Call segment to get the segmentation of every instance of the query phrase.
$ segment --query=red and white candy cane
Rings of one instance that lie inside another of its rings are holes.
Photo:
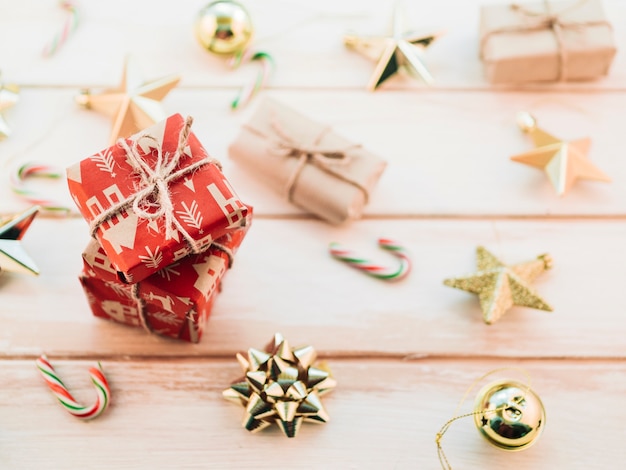
[[[55,212],[68,213],[73,210],[62,204],[36,192],[29,188],[26,184],[26,180],[33,177],[44,178],[58,179],[63,177],[61,170],[51,166],[29,162],[22,165],[13,172],[10,176],[10,185],[12,190],[15,194],[31,204],[39,205],[45,210]]]
[[[57,375],[54,369],[44,354],[36,360],[36,365],[49,388],[56,397],[61,405],[71,414],[80,419],[86,420],[95,418],[104,412],[110,403],[111,393],[109,385],[100,365],[89,369],[90,376],[97,393],[97,401],[91,406],[84,406],[77,402]]]
[[[400,260],[400,264],[395,267],[384,266],[372,262],[343,247],[337,243],[331,243],[329,246],[330,254],[335,258],[346,263],[355,268],[369,275],[379,279],[390,281],[396,281],[405,278],[409,273],[411,269],[411,261],[405,248],[400,244],[395,241],[381,237],[378,241],[379,247],[390,252]]]
[[[50,43],[45,46],[42,52],[43,57],[47,58],[52,56],[62,47],[77,28],[79,24],[79,16],[78,9],[75,3],[67,0],[59,0],[59,5],[66,13],[66,17],[62,28],[55,34]]]

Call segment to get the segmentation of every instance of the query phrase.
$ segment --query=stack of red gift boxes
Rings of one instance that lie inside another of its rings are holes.
[[[179,114],[169,118],[67,169],[69,189],[81,213],[89,223],[94,237],[83,252],[84,267],[80,279],[94,315],[130,325],[142,327],[151,332],[192,342],[198,342],[225,273],[232,263],[233,256],[242,242],[251,222],[252,208],[243,204],[223,175],[217,162],[210,158],[194,134],[188,131],[190,124]]]

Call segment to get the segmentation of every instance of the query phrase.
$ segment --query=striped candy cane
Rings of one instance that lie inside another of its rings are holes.
[[[80,404],[75,400],[57,374],[45,355],[42,355],[37,359],[36,364],[40,372],[46,383],[61,405],[72,415],[80,419],[86,420],[95,418],[105,411],[110,402],[111,391],[108,383],[99,363],[97,368],[93,367],[88,370],[97,393],[97,399],[94,405],[87,407]]]
[[[258,74],[255,81],[248,84],[242,88],[231,104],[231,109],[236,110],[246,105],[267,83],[274,68],[274,60],[270,54],[262,51],[253,52],[249,49],[237,52],[230,60],[230,66],[234,69],[243,63],[256,61],[260,63],[261,69]]]
[[[365,273],[376,278],[389,281],[396,281],[405,278],[409,273],[411,269],[411,261],[405,248],[400,244],[395,241],[381,237],[378,241],[379,247],[389,251],[401,261],[398,267],[391,267],[379,265],[361,257],[337,243],[331,243],[329,246],[330,254],[335,258],[346,263],[355,268],[360,270]]]
[[[22,165],[14,172],[10,176],[10,184],[12,192],[31,204],[40,206],[48,211],[63,212],[70,213],[71,209],[53,200],[47,198],[26,187],[25,182],[26,178],[35,177],[57,179],[63,177],[61,171],[51,166],[29,162]]]
[[[66,0],[60,0],[59,5],[66,13],[66,18],[62,28],[53,38],[50,43],[45,46],[42,52],[43,57],[47,58],[53,55],[62,47],[77,28],[79,24],[79,18],[78,9],[74,3]]]

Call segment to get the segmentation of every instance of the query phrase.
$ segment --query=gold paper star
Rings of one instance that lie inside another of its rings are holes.
[[[286,340],[277,332],[273,340],[263,351],[253,348],[249,349],[247,358],[240,354],[236,355],[245,375],[233,383],[223,394],[224,398],[241,404],[246,407],[243,423],[244,427],[253,433],[276,423],[287,437],[295,437],[303,421],[326,422],[330,419],[320,400],[320,396],[332,390],[336,385],[329,372],[319,366],[313,367],[317,356],[315,350],[310,346],[291,348]]]
[[[113,145],[118,138],[127,137],[166,118],[167,116],[160,102],[180,81],[180,77],[172,76],[149,82],[144,82],[140,77],[132,60],[127,60],[124,67],[122,82],[118,88],[106,90],[101,93],[93,95],[87,90],[80,95],[76,97],[76,101],[83,106],[113,117],[113,126],[109,144]]]
[[[570,141],[563,141],[538,128],[534,117],[527,113],[519,113],[518,122],[523,131],[530,134],[536,148],[530,151],[511,157],[511,160],[538,168],[543,169],[559,196],[563,196],[573,185],[578,180],[592,180],[610,182],[610,178],[590,162],[587,157],[592,139],[587,138]]]
[[[1,113],[15,105],[19,99],[19,88],[15,85],[10,85],[0,82],[0,141],[10,135],[11,131]]]
[[[391,36],[381,37],[361,37],[350,35],[344,36],[344,43],[349,47],[353,48],[364,55],[378,61],[374,72],[367,87],[369,91],[374,91],[389,78],[397,73],[403,66],[416,76],[421,77],[423,81],[430,85],[433,81],[433,77],[421,59],[421,52],[433,43],[442,34],[421,34],[411,31],[405,31],[401,23],[402,15],[398,6],[396,6],[393,13],[392,30]]]
[[[39,210],[39,206],[34,206],[20,214],[7,220],[0,220],[0,270],[22,273],[38,275],[39,271],[34,262],[22,247],[20,241],[23,236],[37,214]]]
[[[551,267],[551,257],[547,255],[538,256],[536,260],[511,266],[507,266],[499,260],[491,253],[483,247],[477,247],[477,272],[471,275],[443,280],[445,285],[470,292],[478,295],[485,323],[490,324],[496,321],[513,306],[523,306],[552,312],[552,307],[537,294],[530,284],[537,276]]]

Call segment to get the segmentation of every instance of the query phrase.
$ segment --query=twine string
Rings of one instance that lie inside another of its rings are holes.
[[[271,142],[270,154],[287,158],[297,158],[296,166],[285,184],[285,193],[288,201],[293,203],[293,196],[302,172],[307,164],[313,165],[328,174],[355,187],[361,191],[366,203],[369,197],[369,192],[364,186],[357,182],[336,171],[336,167],[349,165],[353,158],[347,153],[355,149],[361,148],[360,144],[349,145],[342,148],[325,148],[320,145],[321,140],[332,129],[328,127],[321,130],[311,144],[300,143],[293,139],[276,119],[272,119],[271,126],[274,134],[270,136],[249,125],[243,126],[250,132]]]
[[[557,81],[562,81],[566,80],[566,68],[568,61],[568,51],[563,33],[563,29],[581,29],[587,26],[606,26],[612,29],[611,25],[607,20],[602,20],[575,22],[562,21],[561,16],[587,2],[587,0],[581,0],[558,12],[553,12],[550,0],[542,0],[544,12],[536,12],[515,3],[511,4],[510,8],[514,11],[522,15],[526,19],[533,19],[531,23],[518,26],[504,27],[490,31],[482,37],[480,48],[482,58],[486,44],[492,36],[504,33],[513,33],[517,32],[521,33],[548,30],[552,31],[556,42],[559,62]]]
[[[187,117],[179,135],[177,148],[173,155],[163,153],[162,144],[151,135],[142,135],[133,141],[130,147],[125,139],[119,139],[118,144],[125,152],[128,162],[139,177],[136,183],[136,192],[124,200],[110,206],[91,221],[90,226],[90,232],[93,237],[102,224],[125,210],[132,210],[140,218],[152,220],[164,218],[165,232],[166,238],[173,238],[177,230],[187,242],[193,253],[199,253],[203,247],[194,239],[174,216],[174,208],[168,184],[209,164],[213,164],[221,168],[220,162],[208,156],[184,168],[174,171],[184,154],[193,121],[192,117]],[[156,163],[152,167],[143,159],[139,150],[139,142],[145,139],[153,141],[157,151]]]

